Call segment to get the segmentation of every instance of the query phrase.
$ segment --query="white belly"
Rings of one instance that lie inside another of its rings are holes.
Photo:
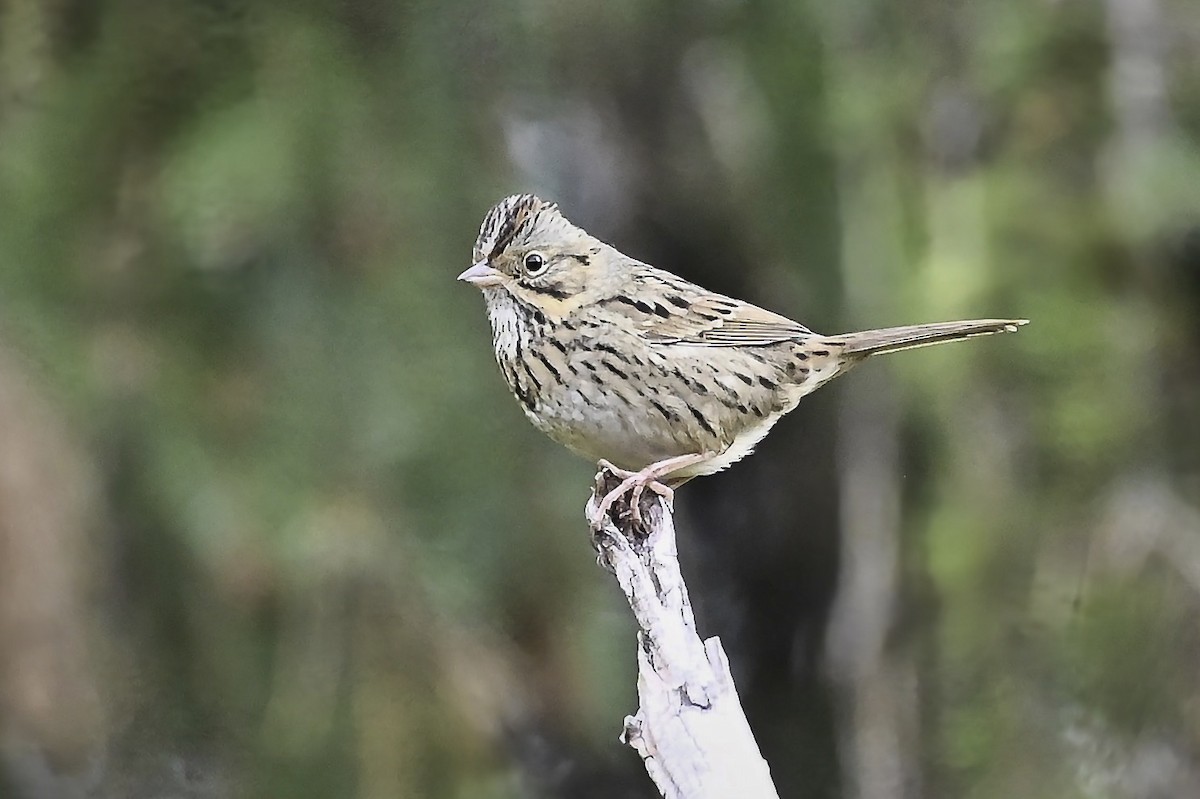
[[[573,390],[554,397],[543,403],[535,414],[526,409],[526,414],[533,424],[555,440],[580,455],[594,461],[603,458],[622,468],[637,470],[661,460],[696,451],[696,443],[688,440],[685,431],[673,429],[655,412],[640,411],[611,394],[606,396],[588,391],[585,385],[581,390]]]

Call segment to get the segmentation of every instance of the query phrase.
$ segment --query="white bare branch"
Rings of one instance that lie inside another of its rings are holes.
[[[700,640],[678,561],[671,503],[649,490],[641,497],[642,523],[632,519],[627,498],[619,499],[603,518],[596,513],[601,498],[620,481],[603,469],[597,476],[597,486],[586,508],[601,563],[614,572],[638,623],[638,713],[627,717],[622,739],[640,754],[652,779],[666,799],[764,799],[778,796],[739,702],[725,654],[717,637]]]

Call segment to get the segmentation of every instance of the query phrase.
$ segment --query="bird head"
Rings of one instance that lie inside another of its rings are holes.
[[[546,202],[531,194],[508,196],[494,206],[484,218],[473,251],[473,265],[461,274],[457,279],[477,285],[487,295],[492,291],[505,291],[522,300],[542,306],[564,303],[578,304],[583,301],[587,292],[602,283],[597,260],[607,247],[567,220],[553,203]]]

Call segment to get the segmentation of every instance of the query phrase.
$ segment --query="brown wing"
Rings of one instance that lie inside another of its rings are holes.
[[[807,328],[780,315],[726,296],[710,292],[668,273],[648,267],[635,278],[644,289],[637,294],[647,300],[626,303],[640,311],[637,327],[645,339],[657,344],[683,344],[705,346],[761,346],[800,338],[812,334]]]

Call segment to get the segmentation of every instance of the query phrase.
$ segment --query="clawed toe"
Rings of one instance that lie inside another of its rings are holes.
[[[640,473],[638,472],[630,471],[617,466],[605,459],[600,459],[597,464],[598,468],[597,479],[606,471],[623,480],[627,480]]]
[[[633,487],[630,502],[633,520],[641,526],[643,522],[641,512],[641,497],[646,488],[664,498],[669,506],[673,504],[674,490],[653,478],[638,480]]]
[[[624,479],[617,487],[609,491],[604,497],[597,508],[596,517],[599,520],[603,520],[608,514],[611,507],[621,496],[629,491],[633,486],[633,481],[636,475],[634,475]]]

